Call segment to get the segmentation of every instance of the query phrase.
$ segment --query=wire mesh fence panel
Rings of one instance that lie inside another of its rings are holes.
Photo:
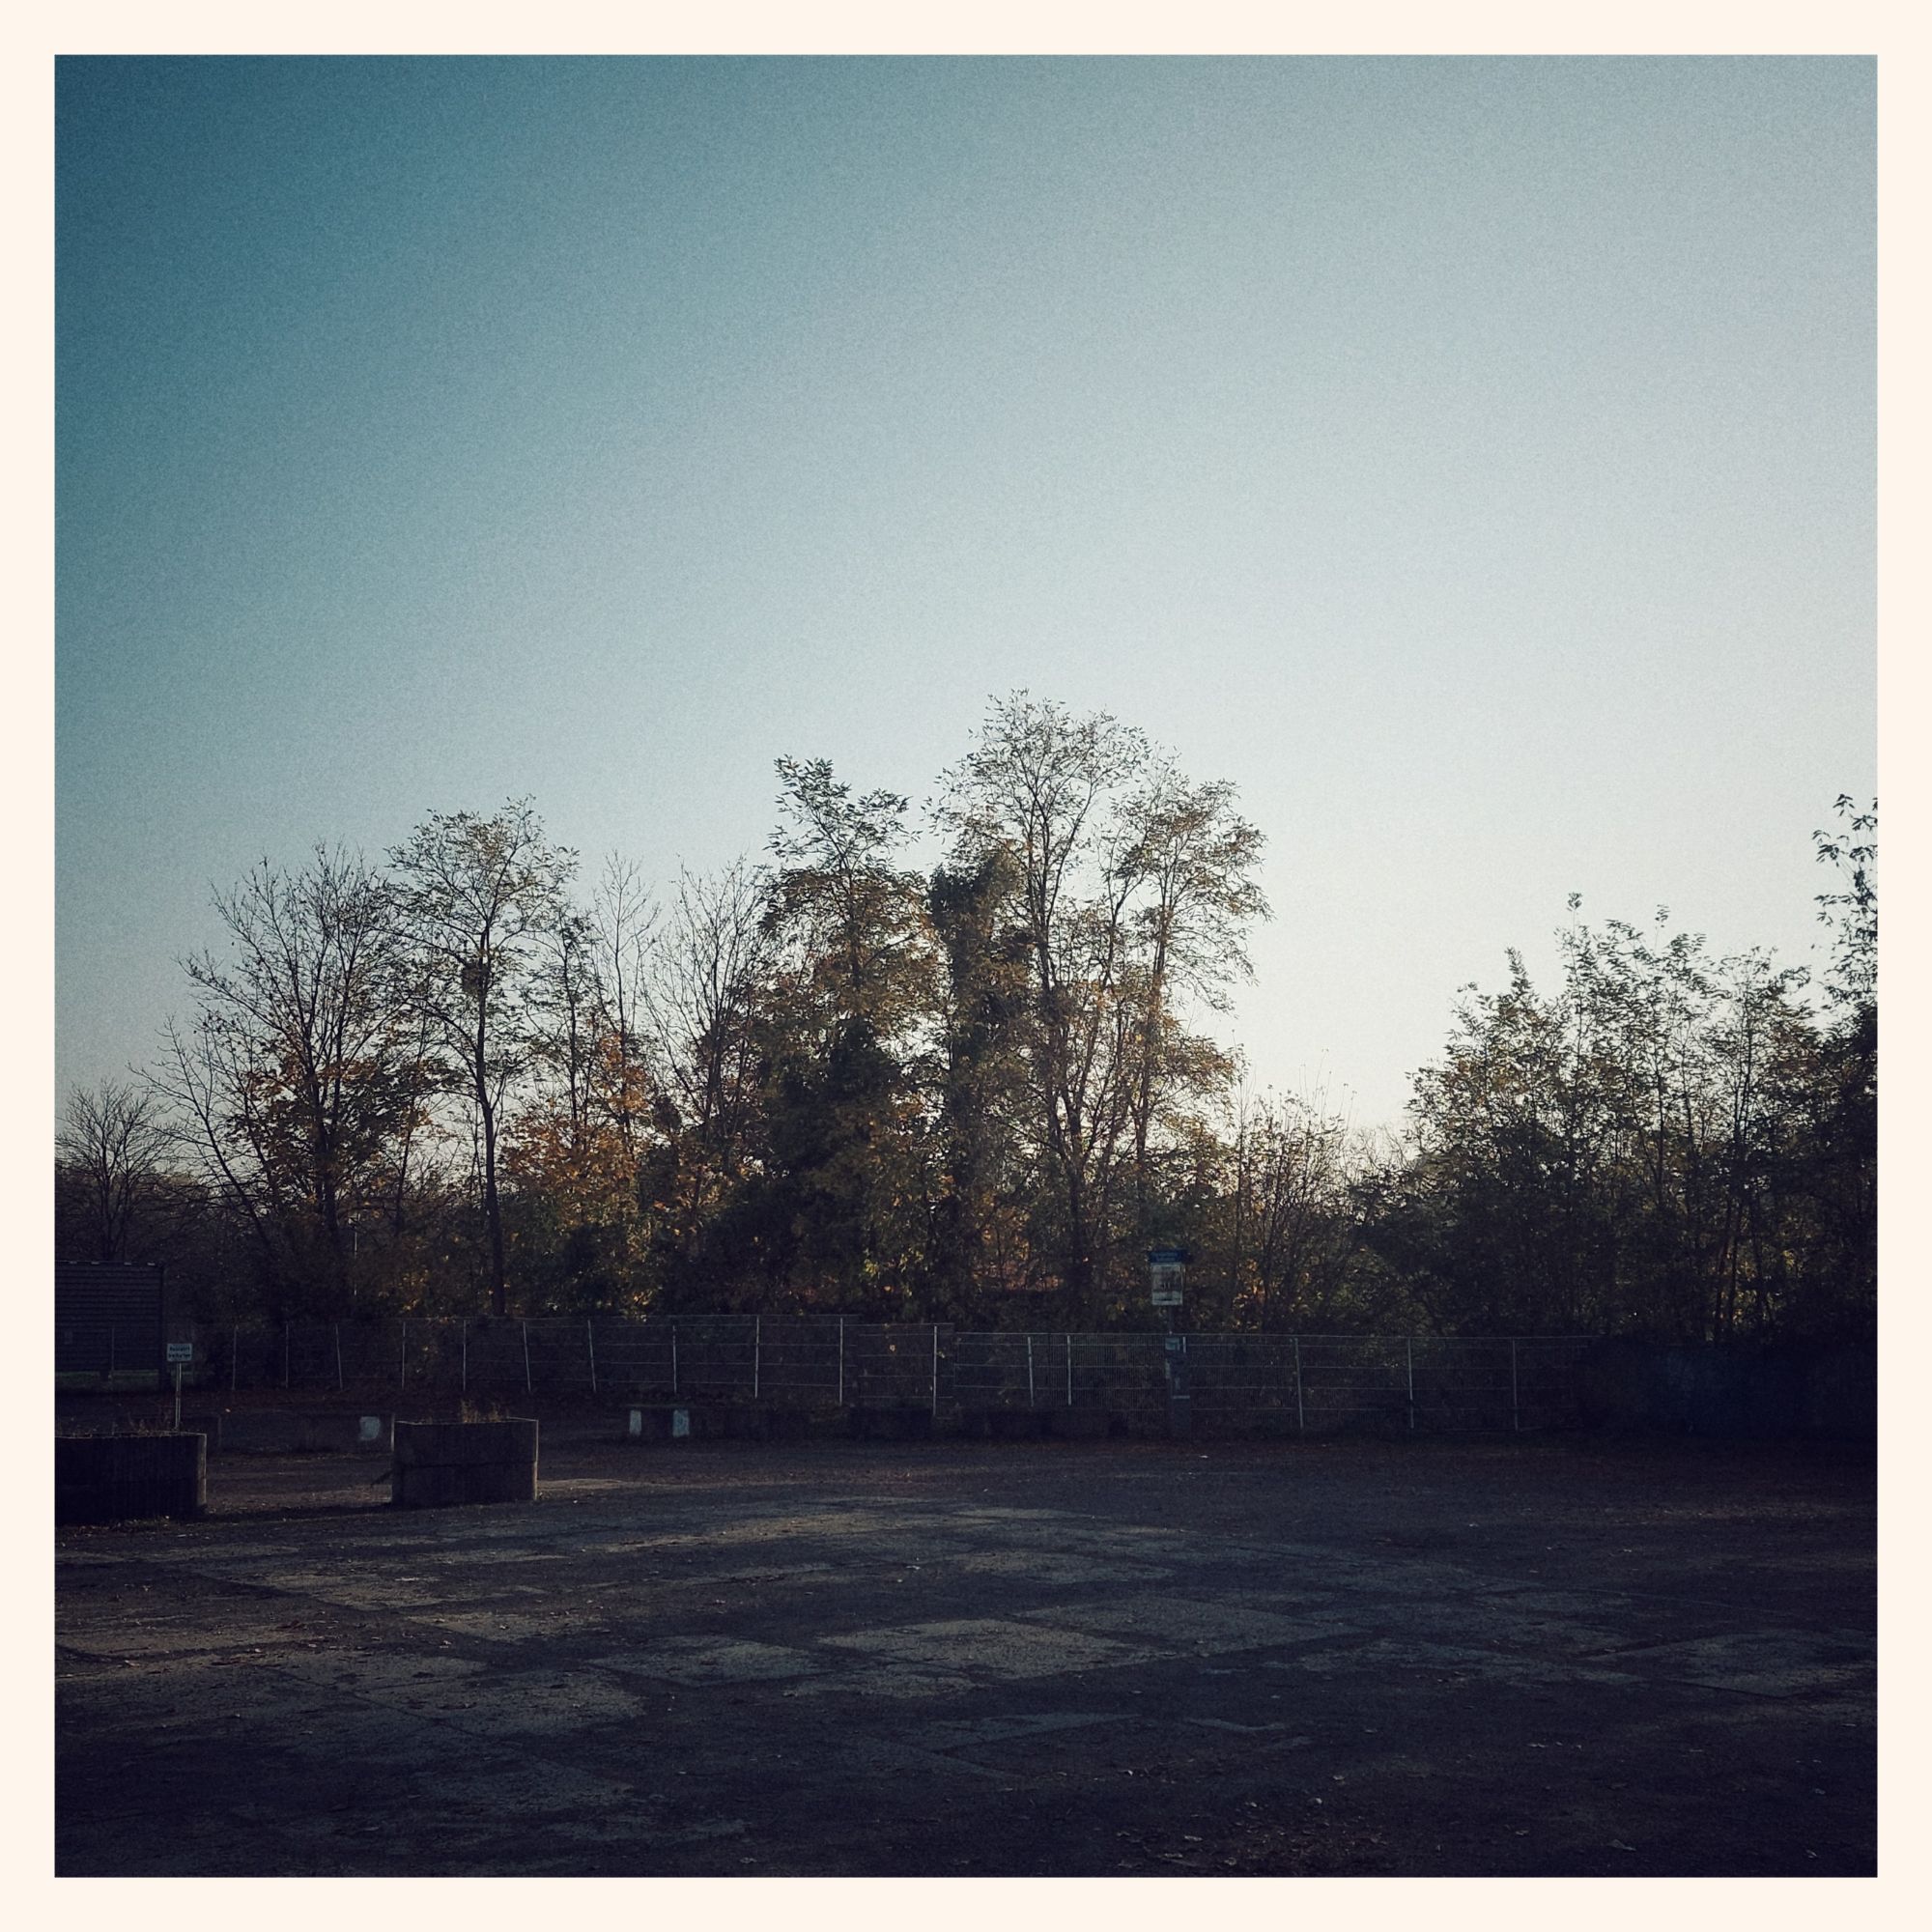
[[[443,1320],[408,1321],[399,1337],[399,1385],[402,1393],[465,1393],[468,1348],[468,1323],[461,1320]]]
[[[290,1322],[283,1327],[280,1369],[282,1384],[292,1389],[309,1390],[335,1386],[335,1364],[330,1330],[325,1325]]]
[[[1089,1333],[1068,1338],[1071,1372],[1071,1407],[1098,1407],[1132,1422],[1165,1414],[1168,1398],[1165,1336],[1153,1333],[1118,1335]]]
[[[98,1321],[84,1317],[67,1318],[56,1335],[55,1377],[78,1380],[84,1377],[110,1387],[154,1386],[163,1373],[157,1362],[156,1324]]]
[[[848,1322],[845,1330],[846,1406],[868,1408],[950,1406],[952,1393],[947,1383],[951,1360],[952,1331],[941,1324]]]
[[[1589,1338],[1525,1338],[1510,1345],[1515,1351],[1515,1428],[1523,1431],[1577,1427],[1581,1420],[1579,1371],[1586,1352],[1594,1345]]]
[[[107,1378],[127,1364],[129,1351],[115,1322],[79,1318],[65,1319],[56,1333],[55,1371],[57,1376],[94,1375]]]
[[[673,1396],[670,1325],[619,1317],[598,1317],[592,1323],[596,1367],[600,1391],[633,1399],[668,1399]]]
[[[995,1408],[1036,1409],[1059,1406],[1064,1399],[1054,1373],[1058,1336],[1041,1332],[956,1332],[952,1337],[952,1379],[954,1402],[960,1408],[978,1410]]]
[[[1308,1434],[1406,1430],[1409,1410],[1406,1344],[1402,1338],[1373,1337],[1299,1337],[1302,1429]]]
[[[229,1339],[229,1368],[231,1388],[262,1388],[279,1384],[282,1335],[280,1330],[240,1328],[231,1331]]]
[[[1166,1418],[1170,1338],[1158,1332],[957,1331],[946,1324],[863,1322],[849,1318],[731,1316],[648,1321],[620,1317],[451,1318],[196,1327],[193,1381],[203,1387],[406,1396],[431,1393],[486,1400],[668,1400],[795,1408],[926,1408],[934,1414],[999,1409],[1085,1408],[1136,1427]],[[1579,1418],[1578,1369],[1590,1338],[1336,1337],[1217,1332],[1180,1337],[1196,1424],[1233,1433],[1511,1433],[1575,1426]]]
[[[478,1318],[468,1321],[459,1332],[457,1367],[460,1392],[474,1401],[501,1404],[536,1392],[526,1342],[526,1323],[514,1318]]]
[[[335,1379],[342,1388],[368,1389],[379,1382],[395,1385],[399,1359],[398,1339],[388,1324],[351,1321],[330,1325],[329,1351],[337,1371]]]
[[[759,1402],[783,1407],[802,1408],[829,1407],[840,1406],[843,1361],[843,1334],[836,1319],[762,1318],[754,1337]]]
[[[1515,1425],[1508,1345],[1489,1340],[1424,1338],[1407,1340],[1409,1386],[1409,1427],[1423,1434],[1507,1431]]]
[[[1199,1421],[1276,1433],[1299,1426],[1293,1338],[1264,1334],[1243,1335],[1199,1334],[1185,1337],[1192,1406]]]
[[[550,1397],[591,1394],[592,1390],[589,1351],[583,1321],[553,1318],[533,1318],[526,1322],[532,1390]]]
[[[757,1317],[724,1316],[682,1318],[670,1323],[674,1395],[683,1402],[742,1402],[754,1400],[758,1382]]]

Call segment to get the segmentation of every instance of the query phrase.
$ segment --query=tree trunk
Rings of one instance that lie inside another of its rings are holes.
[[[484,1207],[490,1245],[490,1279],[493,1315],[500,1319],[508,1316],[505,1257],[497,1176],[495,1116],[487,1095],[479,1093],[484,1139]]]

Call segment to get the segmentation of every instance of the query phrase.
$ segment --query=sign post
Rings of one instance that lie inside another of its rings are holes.
[[[1184,1267],[1190,1252],[1179,1246],[1148,1250],[1151,1303],[1163,1311],[1167,1330],[1163,1362],[1168,1394],[1170,1436],[1184,1437],[1191,1434],[1191,1412],[1185,1333],[1176,1334],[1174,1310],[1183,1305]]]
[[[192,1342],[171,1342],[166,1345],[166,1358],[173,1370],[174,1388],[173,1430],[179,1435],[181,1427],[181,1399],[183,1368],[193,1361],[194,1347]]]

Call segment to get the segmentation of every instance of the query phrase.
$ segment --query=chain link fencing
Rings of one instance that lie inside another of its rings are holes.
[[[947,1324],[877,1323],[838,1318],[720,1316],[646,1321],[620,1318],[412,1319],[390,1321],[196,1327],[190,1385],[215,1389],[355,1393],[357,1399],[428,1393],[475,1399],[747,1404],[787,1410],[927,1409],[937,1424],[993,1412],[1080,1410],[1134,1434],[1162,1426],[1171,1394],[1169,1337],[1157,1332],[964,1331]],[[1341,1433],[1444,1434],[1538,1431],[1574,1426],[1579,1419],[1577,1368],[1591,1338],[1471,1338],[1195,1333],[1182,1337],[1194,1426],[1215,1434],[1328,1435]]]

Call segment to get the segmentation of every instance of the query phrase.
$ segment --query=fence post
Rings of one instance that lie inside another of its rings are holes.
[[[754,1316],[753,1359],[753,1395],[754,1403],[759,1399],[761,1383],[761,1316]]]
[[[407,1384],[407,1318],[401,1318],[400,1324],[399,1366],[399,1390],[406,1390]]]
[[[939,1325],[935,1322],[932,1326],[931,1380],[931,1411],[935,1419],[939,1412]]]
[[[461,1393],[467,1397],[467,1318],[463,1318],[460,1322],[461,1363],[460,1369],[461,1384]]]
[[[340,1323],[338,1322],[333,1325],[333,1338],[337,1376],[338,1392],[344,1388],[343,1363],[341,1348]]]
[[[1297,1434],[1305,1435],[1305,1416],[1303,1395],[1303,1384],[1299,1340],[1298,1334],[1292,1337],[1293,1359],[1294,1392],[1297,1420]]]
[[[844,1405],[844,1378],[845,1356],[844,1337],[845,1331],[845,1318],[839,1317],[838,1327],[838,1405],[841,1409]]]
[[[527,1320],[522,1320],[520,1324],[522,1335],[522,1343],[526,1379],[526,1394],[531,1392],[531,1379]]]
[[[1065,1374],[1066,1406],[1072,1408],[1074,1401],[1072,1332],[1067,1330],[1065,1337]]]
[[[1511,1387],[1512,1405],[1512,1426],[1514,1432],[1520,1432],[1520,1426],[1518,1359],[1518,1343],[1513,1337],[1510,1342]]]
[[[1029,1404],[1030,1411],[1036,1405],[1035,1370],[1034,1359],[1034,1341],[1030,1331],[1026,1337],[1027,1370]]]
[[[285,1318],[284,1326],[283,1370],[283,1385],[286,1390],[290,1385],[290,1343],[291,1321]]]
[[[594,1349],[594,1332],[591,1318],[586,1317],[586,1346],[591,1392],[595,1395],[597,1387]]]
[[[1407,1402],[1407,1427],[1411,1433],[1415,1428],[1415,1404],[1412,1349],[1412,1338],[1405,1337]]]
[[[677,1323],[673,1321],[669,1323],[670,1335],[670,1350],[671,1391],[674,1399],[678,1392],[678,1363]]]
[[[231,1329],[231,1393],[239,1387],[239,1323]]]

